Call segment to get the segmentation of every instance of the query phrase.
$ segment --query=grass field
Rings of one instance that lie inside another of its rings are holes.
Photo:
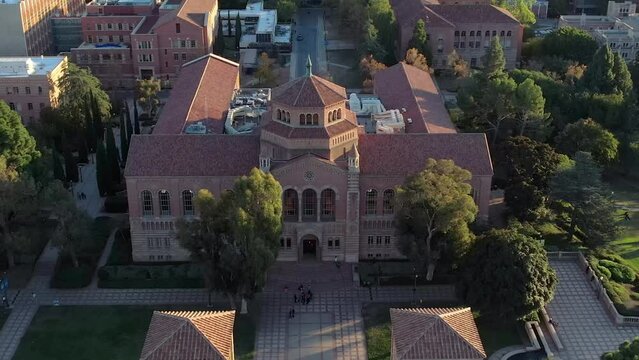
[[[620,177],[616,177],[608,181],[614,193],[613,195],[620,209],[620,215],[627,210],[631,220],[622,222],[623,228],[621,237],[612,243],[612,249],[629,262],[628,263],[639,273],[639,184]]]
[[[404,303],[397,303],[395,304],[369,304],[362,310],[364,320],[368,357],[369,360],[385,360],[390,359],[391,345],[391,326],[389,309],[395,307],[410,307],[410,304]],[[488,356],[497,350],[506,346],[522,344],[518,329],[519,325],[514,322],[497,322],[490,319],[481,317],[479,313],[474,313],[476,323],[486,352]],[[443,307],[460,306],[460,304],[440,303],[421,304],[422,307]]]
[[[21,342],[14,358],[16,360],[54,359],[94,360],[129,359],[134,360],[139,358],[153,310],[186,310],[186,308],[138,306],[70,306],[68,307],[41,307],[35,317]],[[252,319],[257,317],[253,315],[236,317],[235,330],[236,359],[245,360],[252,359],[256,324]],[[197,310],[212,310],[205,307]],[[192,307],[187,310],[196,310]]]

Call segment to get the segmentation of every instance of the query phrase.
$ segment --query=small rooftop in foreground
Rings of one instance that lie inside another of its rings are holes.
[[[24,77],[36,75],[45,75],[58,67],[61,63],[65,61],[65,56],[51,56],[49,57],[0,57],[0,77]]]
[[[86,5],[109,6],[126,6],[145,5],[150,4],[155,2],[155,0],[94,0]]]

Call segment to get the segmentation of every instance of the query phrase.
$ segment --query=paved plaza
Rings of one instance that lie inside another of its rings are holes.
[[[568,259],[564,260],[550,259],[551,266],[556,270],[559,281],[554,300],[548,306],[549,314],[558,325],[557,330],[565,349],[557,354],[563,360],[599,360],[602,354],[607,351],[615,350],[620,343],[639,335],[639,327],[625,326],[616,326],[608,316],[603,306],[598,300],[589,280],[577,263],[576,259]]]
[[[327,312],[314,313],[313,312],[299,314],[288,321],[288,359],[295,359],[322,360],[331,360],[335,359],[335,335],[336,331],[333,313]]]

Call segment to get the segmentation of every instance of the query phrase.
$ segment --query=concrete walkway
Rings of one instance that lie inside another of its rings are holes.
[[[574,259],[560,260],[551,258],[550,263],[555,270],[559,281],[554,300],[548,305],[548,311],[556,325],[558,336],[566,349],[555,354],[563,360],[599,360],[604,352],[615,350],[618,345],[639,335],[639,327],[633,326],[616,326],[608,316],[591,287],[589,280]]]

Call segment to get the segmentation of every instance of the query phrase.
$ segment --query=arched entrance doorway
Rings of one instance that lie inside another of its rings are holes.
[[[320,259],[320,245],[317,237],[313,235],[304,235],[301,240],[300,252],[299,256],[300,260],[315,260]]]

